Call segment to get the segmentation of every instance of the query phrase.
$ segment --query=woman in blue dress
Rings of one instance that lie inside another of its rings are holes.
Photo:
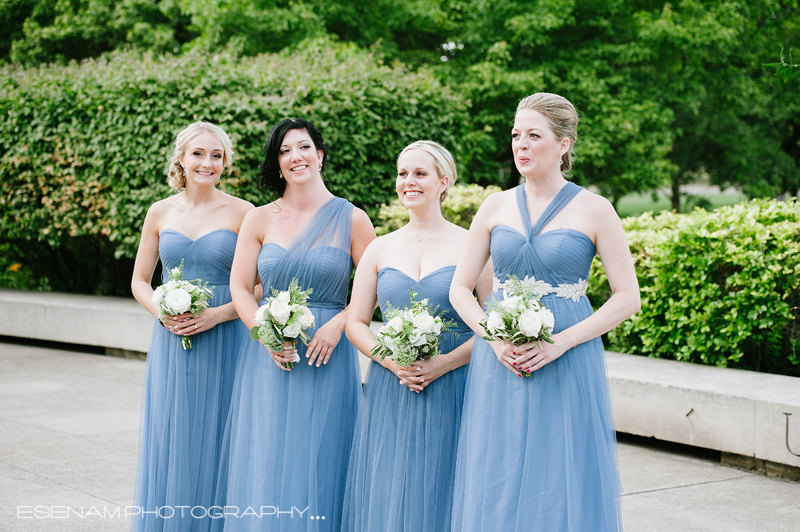
[[[190,125],[178,134],[170,165],[168,181],[171,187],[182,192],[153,204],[146,215],[136,259],[131,287],[135,298],[156,318],[159,310],[152,300],[151,278],[160,256],[164,282],[167,271],[184,263],[183,280],[199,279],[214,288],[210,306],[196,317],[189,313],[166,317],[162,323],[157,320],[147,360],[141,407],[140,439],[132,527],[133,531],[209,531],[211,520],[204,510],[188,511],[194,507],[209,508],[213,503],[219,455],[235,373],[235,358],[246,331],[231,302],[229,279],[240,224],[253,205],[215,189],[224,168],[230,164],[233,153],[230,140],[222,128],[206,122],[197,122]],[[192,348],[184,351],[181,340],[185,336],[192,338]]]
[[[511,275],[537,283],[542,302],[555,316],[553,343],[515,345],[476,338],[467,385],[457,466],[452,528],[453,532],[489,530],[558,532],[621,531],[620,488],[616,459],[616,443],[601,336],[638,310],[640,304],[638,286],[627,242],[619,219],[610,202],[565,180],[562,173],[570,170],[579,117],[570,102],[558,95],[538,92],[519,103],[512,132],[512,149],[516,166],[526,181],[520,187],[488,197],[472,221],[467,244],[458,264],[450,294],[454,307],[479,337],[485,334],[480,322],[487,315],[471,295],[477,279],[490,255],[499,283]],[[584,292],[594,254],[602,259],[614,295],[595,314]],[[522,377],[521,370],[534,372],[530,378]],[[501,289],[489,297],[503,298]]]
[[[432,305],[438,305],[443,317],[454,319],[456,336],[445,333],[440,348],[440,355],[405,367],[399,366],[389,358],[374,357],[370,365],[349,471],[342,531],[435,532],[449,530],[456,454],[465,384],[473,334],[450,306],[449,292],[456,261],[466,243],[467,231],[445,220],[440,205],[457,176],[455,164],[450,152],[432,141],[418,141],[405,148],[398,157],[396,187],[400,199],[409,211],[409,223],[397,231],[377,239],[367,248],[356,274],[347,327],[347,335],[362,353],[370,353],[376,344],[369,324],[377,301],[385,315],[388,303],[395,308],[409,307],[411,288],[417,301],[427,298]],[[491,268],[487,267],[478,291],[481,302],[491,289]]]
[[[260,278],[265,296],[271,295],[271,289],[286,290],[294,277],[303,289],[314,289],[307,303],[315,317],[315,326],[307,330],[312,341],[277,353],[249,339],[240,352],[234,392],[226,434],[226,455],[220,465],[220,474],[226,481],[218,496],[219,506],[227,506],[225,517],[214,526],[229,531],[334,531],[339,529],[348,461],[358,409],[360,382],[357,351],[344,337],[347,292],[352,270],[376,234],[367,215],[347,201],[333,196],[323,182],[321,172],[328,155],[320,132],[306,119],[285,119],[272,128],[265,149],[265,160],[261,167],[260,184],[274,192],[280,199],[249,212],[243,223],[233,267],[231,285],[236,309],[249,329],[256,324],[254,316],[259,306],[250,288]],[[282,364],[299,361],[289,370]]]

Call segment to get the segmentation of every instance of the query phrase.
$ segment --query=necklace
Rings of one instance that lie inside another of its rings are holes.
[[[424,239],[438,231],[445,225],[445,224],[444,220],[443,223],[436,229],[435,230],[428,233],[421,237],[419,237],[416,235],[407,227],[408,232],[415,238],[420,242]]]

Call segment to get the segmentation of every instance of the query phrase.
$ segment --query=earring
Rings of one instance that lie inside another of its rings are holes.
[[[184,177],[186,176],[186,172],[184,167],[182,167],[182,176]]]
[[[279,170],[279,177],[280,179],[284,179],[284,177],[282,173],[283,172]]]

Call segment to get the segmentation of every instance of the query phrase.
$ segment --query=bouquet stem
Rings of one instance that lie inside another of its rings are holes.
[[[184,350],[190,350],[192,347],[192,340],[191,338],[186,336],[182,336],[181,338],[181,342]]]

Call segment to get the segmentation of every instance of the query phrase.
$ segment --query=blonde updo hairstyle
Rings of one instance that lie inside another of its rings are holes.
[[[178,133],[168,169],[168,185],[175,190],[185,189],[186,184],[184,168],[182,166],[180,160],[185,154],[187,144],[195,137],[203,133],[210,133],[220,141],[223,147],[223,169],[227,167],[231,162],[234,154],[231,141],[226,132],[218,126],[208,122],[203,121],[199,121],[191,124]]]
[[[579,117],[573,105],[565,98],[556,94],[540,92],[526,97],[518,104],[517,113],[524,109],[531,109],[540,112],[547,118],[552,131],[559,142],[566,137],[571,141],[569,149],[561,158],[561,172],[566,173],[572,169],[574,154],[574,147],[578,139],[577,128]]]
[[[428,140],[421,140],[414,142],[403,149],[398,156],[397,161],[399,164],[399,159],[407,152],[411,150],[418,149],[422,150],[433,156],[436,170],[440,178],[449,177],[448,188],[440,195],[440,204],[445,200],[448,190],[457,181],[457,171],[455,162],[453,157],[449,151],[438,143]]]

